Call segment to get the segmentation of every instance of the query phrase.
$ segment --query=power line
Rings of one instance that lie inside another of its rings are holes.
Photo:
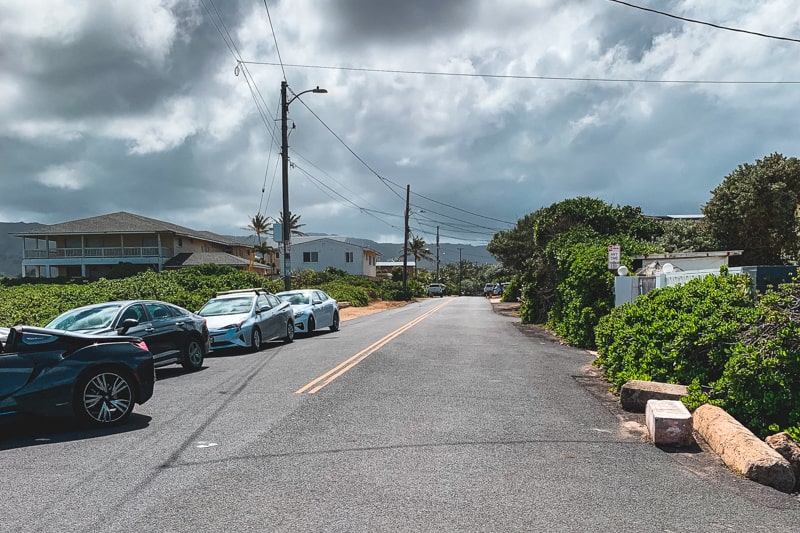
[[[276,52],[278,59],[281,64],[281,68],[283,73],[283,80],[287,81],[286,73],[283,64],[277,40],[277,38],[271,18],[270,12],[266,0],[264,0],[264,5],[267,15],[269,23],[275,46]]]
[[[778,85],[785,84],[789,85],[800,84],[800,81],[758,81],[736,80],[660,80],[629,78],[602,78],[567,76],[516,75],[477,73],[459,73],[432,71],[402,70],[371,68],[366,68],[284,63],[282,64],[271,62],[246,61],[243,63],[259,65],[313,69],[362,72],[432,76],[501,79],[559,81],[570,81],[612,83],[676,84],[702,84],[733,85],[737,84],[744,85]]]
[[[786,41],[800,43],[800,39],[778,36],[757,32],[729,27],[716,24],[704,21],[693,19],[683,17],[657,10],[636,5],[619,0],[610,0],[608,1],[636,9],[649,12],[679,20],[713,27],[719,29],[753,35],[773,39]]]

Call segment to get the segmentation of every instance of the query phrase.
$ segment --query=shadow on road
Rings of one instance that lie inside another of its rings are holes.
[[[100,428],[88,428],[81,425],[77,419],[68,417],[60,418],[54,418],[31,416],[20,416],[0,426],[0,450],[4,450],[56,443],[76,441],[140,430],[148,427],[152,418],[148,416],[138,414],[134,412],[125,423],[120,425]]]

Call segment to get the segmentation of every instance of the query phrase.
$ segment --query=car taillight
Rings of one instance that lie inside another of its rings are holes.
[[[138,347],[146,351],[149,351],[149,349],[144,340],[140,340],[139,342],[133,343]]]

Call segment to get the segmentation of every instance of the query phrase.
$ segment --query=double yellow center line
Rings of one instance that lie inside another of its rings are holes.
[[[295,392],[298,394],[306,393],[313,394],[319,391],[392,340],[401,334],[436,312],[452,300],[449,299],[444,301],[432,309],[377,341],[299,389]]]

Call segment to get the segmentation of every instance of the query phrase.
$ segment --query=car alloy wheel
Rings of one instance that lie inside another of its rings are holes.
[[[329,330],[334,332],[339,330],[340,324],[340,319],[338,311],[335,311],[332,323]]]
[[[121,373],[113,370],[104,370],[100,369],[93,372],[81,380],[77,389],[76,407],[76,413],[81,419],[94,425],[108,425],[121,422],[131,414],[135,401],[135,396],[130,379]]]
[[[182,366],[186,369],[192,371],[198,370],[202,368],[204,357],[204,351],[199,341],[195,338],[190,338],[186,343],[183,351]]]
[[[289,321],[290,322],[287,322],[286,332],[286,336],[284,338],[284,342],[288,344],[293,342],[295,333],[295,330],[293,322]]]
[[[252,331],[251,338],[251,344],[250,348],[252,352],[256,352],[260,350],[262,345],[262,339],[260,331],[257,327],[254,327]]]

